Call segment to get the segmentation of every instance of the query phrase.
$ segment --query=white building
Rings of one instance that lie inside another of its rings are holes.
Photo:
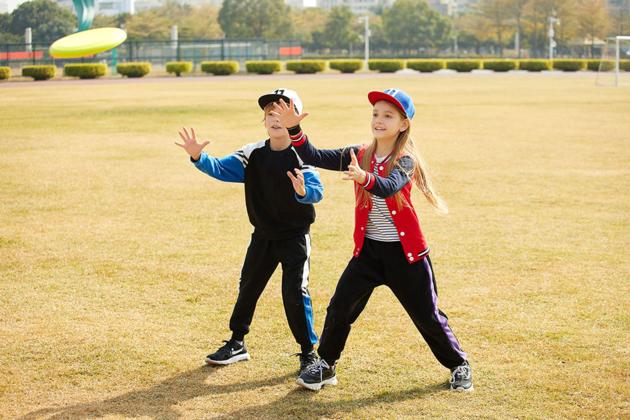
[[[29,0],[0,0],[0,13],[11,13],[21,4]]]
[[[348,6],[352,12],[356,14],[364,14],[380,7],[391,7],[396,0],[317,0],[317,6],[326,9],[330,9],[337,6]]]

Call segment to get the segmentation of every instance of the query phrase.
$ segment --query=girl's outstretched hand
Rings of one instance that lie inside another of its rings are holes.
[[[209,141],[205,141],[201,143],[198,143],[196,137],[195,132],[193,128],[191,128],[191,136],[185,128],[183,128],[183,132],[179,131],[180,136],[184,142],[183,144],[175,142],[176,145],[182,148],[195,160],[199,160],[202,151],[209,143]]]
[[[306,192],[304,176],[300,169],[296,168],[294,170],[297,176],[294,176],[291,171],[287,171],[287,175],[288,175],[293,185],[293,187],[297,194],[303,197],[306,195]]]
[[[296,114],[294,103],[292,99],[290,99],[290,103],[288,104],[283,100],[281,99],[278,104],[277,102],[273,104],[273,110],[270,111],[272,115],[277,116],[284,127],[288,129],[299,125],[302,120],[309,115],[308,113]]]
[[[348,170],[344,171],[345,177],[342,178],[345,180],[352,180],[360,184],[364,183],[367,175],[365,171],[361,168],[358,161],[353,149],[350,149],[351,162],[348,166]]]

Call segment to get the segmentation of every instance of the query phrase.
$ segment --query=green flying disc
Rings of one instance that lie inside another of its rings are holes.
[[[126,32],[118,28],[98,28],[75,33],[62,38],[54,42],[50,47],[49,51],[51,56],[55,58],[78,58],[93,55],[116,47],[121,44],[126,40],[127,36]]]

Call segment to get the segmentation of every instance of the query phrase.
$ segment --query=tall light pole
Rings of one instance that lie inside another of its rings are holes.
[[[554,29],[554,24],[560,24],[560,19],[556,18],[555,15],[555,11],[552,11],[552,16],[549,16],[548,20],[549,22],[549,33],[548,31],[549,39],[549,60],[553,60],[553,50],[556,46],[557,44],[554,39],[555,32]]]
[[[364,21],[364,69],[367,70],[369,69],[368,63],[369,59],[369,39],[370,35],[369,24],[369,15],[366,14],[366,15],[359,18],[359,19]]]

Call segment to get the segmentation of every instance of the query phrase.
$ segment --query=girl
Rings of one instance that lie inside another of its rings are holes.
[[[289,130],[294,147],[305,163],[326,169],[344,171],[344,179],[354,181],[356,200],[353,256],[341,277],[328,307],[325,323],[318,350],[319,359],[298,376],[298,384],[312,390],[319,390],[325,384],[336,385],[335,363],[340,357],[353,323],[365,307],[374,288],[383,284],[389,287],[405,309],[440,363],[451,370],[450,388],[454,390],[468,391],[473,389],[471,369],[466,356],[448,324],[446,315],[438,309],[436,286],[427,244],[410,198],[412,184],[416,185],[431,204],[439,210],[446,212],[446,206],[433,189],[423,164],[410,137],[410,123],[415,111],[412,99],[401,89],[389,89],[382,92],[370,92],[367,97],[373,106],[372,122],[371,126],[374,138],[371,144],[328,150],[319,150],[312,145],[298,125],[308,114],[295,114],[292,103],[279,102],[274,107],[274,113]]]

